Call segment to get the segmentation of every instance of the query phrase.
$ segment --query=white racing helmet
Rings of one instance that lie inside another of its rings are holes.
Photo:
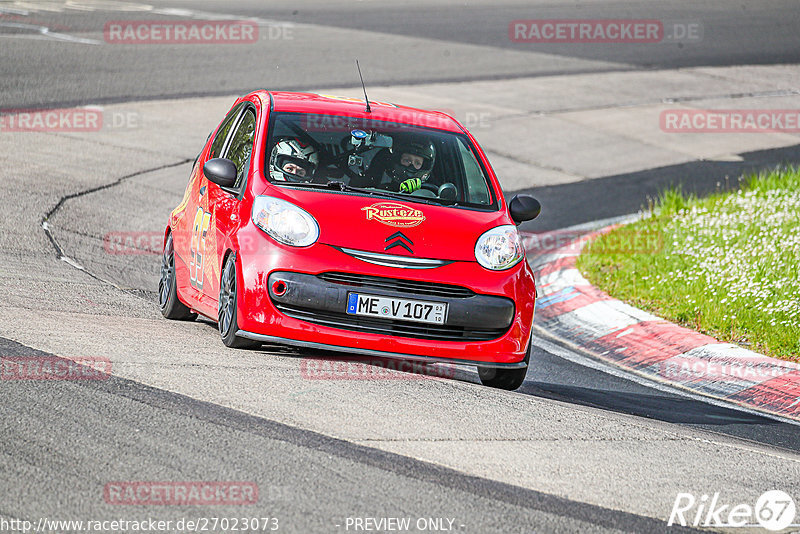
[[[272,179],[278,181],[287,181],[302,182],[311,180],[317,168],[319,161],[319,156],[316,148],[295,138],[284,138],[278,142],[272,150],[269,162],[269,172]]]

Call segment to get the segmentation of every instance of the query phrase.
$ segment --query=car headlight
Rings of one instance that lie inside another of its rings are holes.
[[[316,242],[319,236],[319,228],[317,222],[308,212],[289,202],[269,196],[257,196],[254,201],[251,213],[251,219],[256,225],[274,239],[283,244],[299,247],[308,246]]]
[[[502,225],[489,230],[482,234],[477,241],[475,248],[475,257],[479,264],[488,269],[495,270],[502,270],[507,269],[517,264],[524,258],[525,251],[515,225]]]

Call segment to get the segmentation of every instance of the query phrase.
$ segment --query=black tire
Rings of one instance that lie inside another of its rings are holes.
[[[218,315],[218,327],[222,341],[227,347],[244,349],[259,347],[262,343],[235,335],[238,330],[237,311],[238,294],[237,287],[237,270],[234,253],[227,257],[221,276]]]
[[[172,234],[170,233],[167,238],[162,255],[161,273],[158,290],[160,311],[165,318],[176,320],[196,320],[197,314],[192,312],[190,308],[183,304],[179,299],[177,293],[177,285],[176,272],[174,262],[174,251]]]
[[[484,386],[512,391],[518,389],[523,383],[527,373],[532,347],[532,339],[528,342],[528,346],[524,360],[525,368],[509,369],[486,367],[478,367],[478,372],[481,382]]]

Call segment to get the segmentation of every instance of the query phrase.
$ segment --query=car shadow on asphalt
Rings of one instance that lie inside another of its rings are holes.
[[[678,424],[720,426],[735,424],[748,424],[763,425],[780,423],[772,419],[731,407],[721,406],[696,396],[691,397],[680,391],[653,383],[638,381],[624,374],[613,374],[597,368],[571,361],[546,350],[535,342],[531,356],[531,362],[525,382],[517,391],[521,393],[586,406]]]
[[[526,381],[517,391],[522,394],[582,406],[696,428],[794,452],[800,451],[800,433],[797,425],[729,407],[713,404],[701,398],[688,397],[678,393],[654,388],[597,370],[571,363],[551,354],[539,352],[533,359]]]
[[[605,372],[569,362],[537,347],[526,380],[521,387],[512,393],[656,420],[668,423],[694,427],[795,452],[800,451],[800,435],[797,431],[797,426],[754,414],[713,404],[667,391],[657,390]],[[400,360],[370,356],[362,356],[333,351],[294,347],[280,344],[266,343],[260,347],[249,351],[296,359],[300,376],[309,381],[321,380],[348,383],[359,380],[368,383],[401,380],[433,380],[445,383],[480,384],[477,372],[470,367],[436,363],[416,363],[411,366]],[[198,321],[216,330],[216,323],[199,317]],[[298,390],[297,395],[303,395],[307,390]]]
[[[634,392],[564,385],[533,381],[526,381],[518,392],[559,401],[594,407],[606,410],[679,424],[712,425],[745,424],[769,424],[778,422],[753,414],[710,404],[691,398]]]

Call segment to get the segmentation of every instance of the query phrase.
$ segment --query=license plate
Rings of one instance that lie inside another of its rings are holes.
[[[445,303],[414,300],[355,293],[349,293],[347,310],[348,314],[418,322],[436,324],[444,324],[447,312],[447,304]]]

